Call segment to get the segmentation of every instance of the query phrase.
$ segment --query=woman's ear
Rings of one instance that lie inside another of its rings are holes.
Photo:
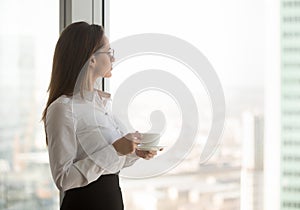
[[[95,67],[96,61],[95,57],[93,54],[89,60],[89,66],[91,67]]]

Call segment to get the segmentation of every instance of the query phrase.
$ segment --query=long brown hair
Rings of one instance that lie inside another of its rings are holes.
[[[91,25],[85,22],[77,22],[71,24],[64,29],[59,38],[54,53],[52,71],[50,83],[48,89],[49,95],[47,103],[45,108],[43,112],[42,119],[45,125],[47,109],[54,100],[63,95],[72,96],[74,92],[75,85],[81,71],[88,60],[97,50],[104,46],[104,32],[103,27],[98,25],[92,24]],[[46,144],[47,142],[47,133],[46,135]]]

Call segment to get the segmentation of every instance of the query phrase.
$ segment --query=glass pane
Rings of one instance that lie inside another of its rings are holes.
[[[189,67],[176,59],[164,55],[143,53],[129,57],[117,63],[112,72],[113,76],[109,79],[110,89],[113,96],[118,93],[120,87],[124,88],[134,87],[134,84],[127,84],[132,78],[146,70],[159,69],[173,75],[182,82],[195,99],[198,109],[199,127],[192,149],[185,158],[180,155],[181,163],[163,175],[154,177],[150,179],[127,179],[123,176],[122,183],[125,205],[129,209],[162,210],[171,209],[206,210],[238,210],[241,206],[251,204],[255,210],[263,209],[262,185],[263,181],[262,171],[263,155],[263,113],[265,50],[264,36],[257,31],[263,32],[265,27],[264,16],[264,8],[260,1],[241,1],[237,0],[229,1],[190,1],[186,2],[169,0],[140,1],[136,0],[128,1],[115,0],[110,2],[110,40],[113,44],[122,38],[136,34],[153,33],[165,34],[177,37],[189,43],[198,49],[208,60],[213,67],[219,78],[224,89],[226,101],[226,126],[221,139],[220,146],[206,164],[200,164],[200,156],[212,125],[212,104],[206,89],[202,82],[197,79]],[[162,144],[167,146],[161,155],[168,153],[175,144],[183,124],[181,113],[187,111],[182,109],[170,93],[152,86],[132,95],[129,107],[123,107],[127,112],[129,120],[134,129],[146,133],[152,126],[150,118],[152,112],[158,110],[164,114],[166,122],[161,140]],[[142,87],[143,83],[148,84],[146,77],[135,85]],[[165,83],[172,85],[172,81],[166,79]],[[118,58],[118,49],[115,49],[116,58]],[[136,47],[133,42],[128,48]],[[150,78],[156,81],[161,78]],[[149,170],[143,166],[141,170]],[[175,153],[173,159],[178,158]],[[127,117],[122,115],[121,120]],[[141,162],[146,165],[146,161]]]
[[[46,92],[49,81],[55,44],[59,34],[59,1],[21,0],[12,1],[10,0],[0,0],[0,23],[1,27],[0,36],[0,96],[1,100],[0,107],[0,199],[0,209],[6,210],[35,209],[58,209],[58,192],[52,181],[51,174],[48,163],[48,157],[43,126],[41,119],[42,112],[47,98]]]

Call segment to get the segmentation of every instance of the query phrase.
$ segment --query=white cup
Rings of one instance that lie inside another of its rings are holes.
[[[142,133],[142,136],[140,146],[145,147],[157,146],[159,144],[160,138],[160,134],[158,133]]]

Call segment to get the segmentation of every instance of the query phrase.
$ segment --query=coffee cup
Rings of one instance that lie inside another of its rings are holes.
[[[142,137],[140,142],[140,146],[145,147],[157,146],[159,144],[160,138],[160,134],[158,133],[142,133]]]

